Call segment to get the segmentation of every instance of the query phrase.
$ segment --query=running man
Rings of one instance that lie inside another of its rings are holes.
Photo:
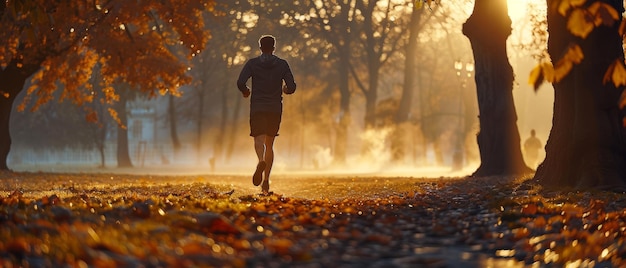
[[[542,146],[542,144],[540,140],[536,137],[536,133],[534,129],[531,129],[530,136],[524,143],[523,148],[524,146],[524,151],[526,155],[527,161],[527,163],[531,168],[536,169],[538,163],[537,163],[539,156],[539,152]]]
[[[258,162],[252,180],[255,186],[262,185],[262,194],[269,194],[270,173],[272,168],[274,157],[273,144],[279,130],[282,114],[282,94],[293,94],[297,88],[291,70],[287,61],[274,55],[276,39],[270,35],[263,35],[259,40],[261,55],[248,60],[241,71],[236,84],[245,99],[250,96],[250,136],[254,137],[254,148],[258,158]],[[245,84],[252,77],[251,89]]]

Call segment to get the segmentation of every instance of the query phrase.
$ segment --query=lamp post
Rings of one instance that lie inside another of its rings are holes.
[[[457,127],[457,134],[453,157],[452,170],[457,171],[462,169],[464,164],[464,151],[465,125],[466,123],[464,119],[465,117],[463,111],[464,111],[463,102],[467,79],[471,78],[474,70],[474,63],[470,61],[464,63],[464,62],[460,60],[456,60],[454,64],[454,69],[455,67],[457,77],[460,81],[461,85],[458,96],[459,96],[458,109],[457,114],[459,119],[459,123]]]

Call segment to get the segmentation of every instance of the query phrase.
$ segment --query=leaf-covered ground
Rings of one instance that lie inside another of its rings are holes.
[[[146,175],[13,173],[0,173],[0,267],[282,267],[286,266],[321,267],[450,267],[595,266],[606,267],[626,265],[626,245],[626,194],[603,192],[560,193],[543,191],[521,178],[443,178],[437,179],[330,176],[276,176],[272,182],[273,195],[260,197],[247,176],[150,176]]]

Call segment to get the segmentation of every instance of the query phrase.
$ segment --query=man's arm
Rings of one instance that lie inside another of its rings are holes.
[[[250,88],[246,85],[247,81],[251,76],[252,75],[249,64],[249,60],[244,66],[241,72],[237,81],[237,87],[241,92],[244,98],[247,98],[250,94]]]
[[[286,66],[286,70],[283,76],[283,80],[285,81],[285,85],[283,88],[283,92],[286,94],[292,94],[295,92],[296,88],[296,84],[294,80],[294,77],[290,68],[287,62],[285,61]]]

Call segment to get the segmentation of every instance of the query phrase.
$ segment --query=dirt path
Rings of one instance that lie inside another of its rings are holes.
[[[189,175],[95,174],[0,173],[0,267],[18,266],[167,267],[484,267],[501,267],[586,265],[617,266],[624,264],[621,257],[625,255],[626,195],[618,193],[543,193],[533,184],[522,184],[520,178],[424,178],[339,175],[277,175],[272,178],[272,196],[259,196],[260,189],[252,185],[250,175]]]

